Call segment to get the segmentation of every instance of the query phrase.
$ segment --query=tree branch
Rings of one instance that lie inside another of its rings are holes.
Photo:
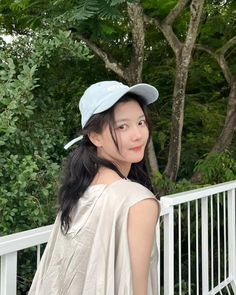
[[[227,63],[225,59],[224,54],[218,54],[220,55],[216,55],[216,58],[219,65],[222,70],[223,73],[225,78],[229,85],[230,85],[232,80],[233,80],[233,76]]]
[[[179,0],[175,7],[172,9],[165,19],[161,22],[158,20],[150,17],[146,15],[144,15],[144,19],[145,23],[150,25],[154,25],[155,28],[160,30],[163,34],[167,40],[170,45],[176,56],[178,56],[182,46],[182,44],[178,38],[173,31],[172,26],[173,23],[183,10],[188,2],[190,1],[188,0]]]
[[[201,50],[206,52],[210,55],[211,55],[215,58],[216,58],[215,54],[212,49],[208,46],[204,46],[200,44],[196,44],[195,47],[195,49]]]
[[[161,24],[161,23],[157,18],[155,19],[144,14],[144,23],[147,25],[152,25],[158,30],[162,31]]]
[[[225,54],[226,52],[226,50],[227,52],[229,48],[236,44],[236,36],[233,37],[224,45],[219,49],[215,52],[220,52],[221,54]]]
[[[200,22],[200,18],[201,18],[204,0],[192,0],[192,2],[190,8],[191,12],[191,16],[187,33],[185,41],[183,50],[186,50],[191,52],[194,46],[194,41],[192,40],[196,40],[197,35]]]
[[[76,32],[73,32],[73,38],[83,42],[98,56],[104,61],[105,65],[106,68],[111,70],[117,74],[120,77],[125,80],[125,71],[123,67],[117,62],[112,59],[112,58],[108,56],[108,54],[96,45],[89,40],[84,37]]]
[[[156,19],[150,17],[146,15],[144,15],[144,20],[145,24],[149,25],[153,25],[156,29],[161,31],[165,37],[177,57],[178,56],[180,49],[181,51],[182,44],[177,37],[173,31],[171,26],[167,24],[163,23],[160,23],[160,21]]]
[[[216,59],[217,62],[221,69],[228,84],[230,84],[233,78],[233,76],[225,58],[224,54],[236,41],[236,37],[234,37],[228,41],[224,46],[214,52],[212,48],[205,46],[197,44],[196,47],[198,49],[206,52]]]
[[[189,1],[190,0],[180,0],[176,5],[170,12],[164,20],[164,23],[167,25],[172,25],[176,19],[184,9],[186,5]]]

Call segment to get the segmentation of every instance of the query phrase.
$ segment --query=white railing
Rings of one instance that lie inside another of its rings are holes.
[[[236,218],[235,197],[236,181],[230,182],[177,194],[162,197],[161,202],[162,208],[161,217],[157,227],[157,240],[160,256],[158,267],[158,278],[160,289],[159,294],[169,295],[178,294],[206,295],[221,294],[236,294]],[[1,265],[0,272],[1,276],[0,281],[0,295],[16,295],[17,281],[17,252],[30,247],[37,246],[37,266],[40,259],[40,245],[47,242],[52,226],[47,226],[36,229],[7,236],[0,238],[0,247]]]
[[[164,253],[164,295],[177,294],[212,295],[215,294],[236,294],[236,208],[235,197],[236,181],[230,182],[216,185],[182,193],[166,196],[161,198],[162,203],[167,208],[171,209],[164,217]]]
[[[51,225],[39,228],[18,233],[6,236],[0,238],[0,255],[1,259],[0,272],[0,295],[17,295],[17,255],[18,251],[31,247],[36,246],[37,248],[37,265],[39,264],[40,258],[40,245],[47,242],[51,231],[52,227]]]

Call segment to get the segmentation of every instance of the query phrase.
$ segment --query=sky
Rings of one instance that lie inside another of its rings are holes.
[[[6,43],[10,43],[13,39],[13,36],[11,35],[0,35],[0,37],[2,37]]]

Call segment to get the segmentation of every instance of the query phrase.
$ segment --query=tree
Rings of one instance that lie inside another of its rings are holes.
[[[196,48],[205,52],[216,61],[222,72],[229,89],[229,95],[227,105],[225,120],[219,135],[210,151],[206,159],[207,162],[208,158],[217,153],[218,154],[225,152],[229,147],[232,141],[236,127],[236,75],[229,64],[228,60],[233,53],[233,48],[235,48],[236,42],[236,36],[234,36],[228,40],[224,40],[225,43],[221,42],[222,46],[219,48],[213,48],[214,44],[213,42],[212,46],[208,45],[197,44]],[[231,2],[223,4],[220,10],[220,13],[227,15],[227,26],[232,25],[230,26],[234,27],[235,20],[231,20],[232,3]],[[195,172],[191,179],[195,182],[201,182],[203,177],[203,173],[199,171]],[[213,11],[213,15],[215,18],[215,23],[219,22],[217,14]],[[225,25],[221,19],[221,32]],[[216,33],[218,29],[215,29],[211,32]]]
[[[146,16],[144,21],[148,24],[152,24],[159,30],[161,30],[174,52],[176,57],[176,77],[173,95],[172,120],[171,135],[169,149],[169,153],[167,165],[164,172],[165,175],[172,180],[176,180],[177,174],[179,169],[181,150],[181,145],[182,133],[184,118],[185,91],[187,82],[188,72],[192,51],[197,37],[198,29],[202,13],[203,5],[204,1],[192,1],[190,6],[191,14],[188,29],[186,35],[185,41],[182,43],[174,32],[172,27],[174,22],[183,10],[188,2],[187,0],[180,0],[176,5],[162,21]]]
[[[208,60],[202,58],[194,46],[196,41],[209,49],[211,46],[213,52],[226,44],[228,40],[232,39],[235,25],[233,21],[225,25],[225,31],[217,31],[219,27],[217,22],[214,29],[214,16],[218,13],[219,20],[224,21],[229,17],[233,18],[232,10],[233,1],[224,1],[206,0],[203,7],[203,1],[172,0],[144,1],[127,1],[117,0],[109,1],[105,0],[99,1],[92,0],[74,1],[51,1],[46,5],[41,1],[33,2],[29,5],[26,1],[19,1],[11,5],[5,0],[1,5],[6,13],[5,26],[9,31],[16,31],[28,34],[30,30],[34,30],[38,27],[57,29],[70,30],[72,39],[87,45],[95,55],[101,59],[107,69],[108,77],[115,77],[113,73],[130,85],[144,80],[152,81],[161,80],[165,83],[165,79],[160,77],[155,78],[150,76],[146,78],[146,70],[148,66],[159,76],[162,69],[154,68],[155,62],[147,59],[151,55],[156,59],[163,59],[171,66],[175,59],[175,73],[173,91],[172,119],[170,140],[166,139],[164,143],[169,142],[167,165],[164,169],[164,174],[174,181],[177,177],[180,165],[183,139],[185,145],[187,141],[183,132],[185,105],[188,98],[188,87],[191,88],[187,80],[189,75],[196,75],[193,68],[199,60],[208,64]],[[225,36],[230,35],[228,39],[222,38],[221,46],[212,46],[213,40],[219,40],[218,36]],[[191,162],[202,156],[199,152],[207,152],[203,149],[192,156]],[[160,136],[156,135],[154,139],[155,145],[159,144]],[[219,82],[209,82],[212,87],[218,87]],[[155,164],[151,167],[154,172],[157,168],[156,161],[150,161]],[[161,131],[165,138],[169,137],[166,131]],[[233,46],[231,51],[227,50],[227,60],[230,51],[233,56]],[[165,53],[153,49],[162,48]],[[7,20],[12,19],[17,18],[17,22]],[[164,89],[164,85],[159,85],[160,89]],[[164,123],[169,129],[169,122]],[[174,55],[169,54],[171,48]],[[203,70],[206,65],[200,65]],[[209,27],[210,20],[213,26]],[[228,9],[227,16],[224,12]],[[154,57],[154,51],[158,56]],[[153,151],[148,155],[154,155]],[[149,40],[146,44],[147,36]],[[152,39],[150,43],[150,34]],[[197,92],[195,96],[197,101]],[[206,42],[198,42],[204,40]],[[146,68],[144,73],[144,65]]]

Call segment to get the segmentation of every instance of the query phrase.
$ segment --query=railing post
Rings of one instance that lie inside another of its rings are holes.
[[[164,295],[174,295],[174,225],[173,221],[174,217],[174,211],[173,206],[171,206],[169,212],[169,213],[164,215]]]
[[[208,253],[208,197],[203,197],[201,200],[201,226],[202,232],[201,230],[202,240],[202,295],[207,295],[209,290],[209,267],[208,258],[209,260]]]
[[[228,196],[227,200],[228,204],[228,252],[229,258],[228,256],[229,266],[229,274],[233,279],[233,281],[231,285],[233,290],[234,294],[236,294],[236,230],[235,225],[236,227],[236,220],[235,222],[236,215],[235,210],[236,212],[235,204],[235,189],[230,189],[232,190],[228,191]]]
[[[156,243],[159,250],[159,254],[161,250],[160,247],[161,243],[160,242],[160,220],[159,218],[156,228]],[[158,287],[158,295],[160,295],[160,286],[161,288],[160,279],[161,274],[160,269],[160,256],[158,259],[157,269],[158,279],[157,277]]]
[[[14,252],[1,256],[1,265],[0,294],[3,295],[16,295],[17,289],[16,291],[17,281],[17,252]]]

